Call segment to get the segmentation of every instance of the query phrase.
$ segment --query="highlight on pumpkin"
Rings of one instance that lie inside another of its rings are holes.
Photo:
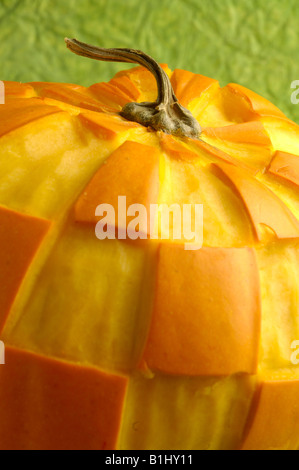
[[[299,340],[296,340],[292,342],[291,347],[292,351],[293,351],[291,355],[291,363],[294,365],[298,365],[299,363]]]

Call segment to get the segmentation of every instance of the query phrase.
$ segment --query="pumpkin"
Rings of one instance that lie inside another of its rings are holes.
[[[293,358],[299,334],[299,127],[271,103],[245,87],[232,83],[221,88],[216,79],[160,65],[139,51],[100,49],[69,39],[67,45],[75,53],[101,60],[118,60],[142,64],[117,74],[109,83],[98,83],[87,88],[75,84],[5,82],[5,104],[0,106],[0,336],[5,345],[6,364],[0,366],[0,449],[299,449],[299,370]],[[118,196],[126,196],[128,204],[140,203],[147,209],[152,204],[203,204],[203,247],[185,251],[184,239],[176,240],[171,230],[169,239],[96,239],[96,206],[105,202],[116,208]]]

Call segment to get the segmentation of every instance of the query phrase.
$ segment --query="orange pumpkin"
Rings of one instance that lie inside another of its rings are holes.
[[[109,83],[98,83],[88,88],[69,84],[5,82],[6,104],[0,106],[0,337],[6,347],[6,364],[0,366],[0,449],[299,449],[299,368],[291,359],[293,342],[299,339],[299,127],[268,101],[240,85],[230,84],[221,88],[216,80],[163,65],[159,78],[168,76],[172,85],[172,113],[176,97],[203,127],[199,137],[165,129],[157,130],[125,118],[121,112],[129,102],[153,102],[157,96],[156,78],[143,66],[118,73]],[[128,203],[153,204],[204,204],[203,248],[186,252],[183,240],[98,240],[95,235],[96,207],[103,202],[115,205],[119,195],[126,195]],[[77,42],[67,42],[75,52],[95,55],[100,51]]]

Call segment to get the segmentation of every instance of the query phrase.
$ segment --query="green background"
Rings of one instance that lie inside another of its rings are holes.
[[[72,37],[103,47],[127,47],[141,49],[161,62],[165,62],[172,68],[182,68],[218,79],[222,85],[231,82],[237,82],[250,88],[269,99],[279,107],[291,118],[299,123],[299,105],[291,104],[291,82],[299,79],[299,0],[0,0],[0,80],[68,82],[89,85],[98,81],[109,80],[115,72],[128,66],[121,64],[100,63],[76,56],[67,51],[63,40],[65,36]]]

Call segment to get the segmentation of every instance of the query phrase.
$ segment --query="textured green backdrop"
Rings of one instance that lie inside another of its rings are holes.
[[[299,124],[299,105],[292,105],[290,100],[291,90],[290,83],[299,78],[299,0],[0,0],[0,79],[26,81],[40,80],[79,83],[85,85],[108,79],[126,65],[101,63],[77,57],[66,50],[63,38],[69,36],[104,47],[129,47],[141,49],[154,57],[159,61],[168,63],[171,68],[183,68],[219,79],[222,85],[232,81],[249,87],[271,100]]]

